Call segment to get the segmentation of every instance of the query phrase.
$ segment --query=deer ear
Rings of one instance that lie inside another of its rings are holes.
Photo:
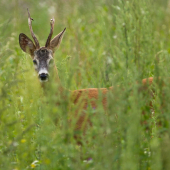
[[[50,43],[50,50],[51,48],[53,52],[58,48],[62,40],[64,33],[66,29],[65,27],[65,29],[52,39]]]
[[[31,55],[32,58],[34,54],[34,52],[36,48],[34,44],[31,39],[26,36],[25,34],[21,33],[19,36],[19,43],[22,50],[27,53]]]

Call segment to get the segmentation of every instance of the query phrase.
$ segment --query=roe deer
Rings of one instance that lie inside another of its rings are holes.
[[[32,40],[22,33],[19,36],[19,43],[22,50],[30,55],[32,59],[39,78],[42,83],[46,81],[48,81],[48,79],[54,78],[59,87],[61,97],[64,90],[66,93],[70,93],[70,100],[74,105],[78,105],[77,109],[76,110],[74,114],[73,112],[73,117],[77,116],[77,118],[75,130],[81,130],[84,132],[88,125],[92,126],[91,125],[91,123],[89,119],[87,114],[85,114],[84,110],[86,110],[89,102],[92,108],[96,108],[97,106],[97,100],[99,97],[99,93],[101,93],[102,99],[103,108],[106,110],[107,104],[107,98],[106,94],[109,90],[106,88],[93,88],[83,89],[72,91],[64,89],[61,84],[59,78],[56,65],[54,64],[52,65],[53,69],[50,67],[51,63],[54,60],[53,55],[55,51],[59,46],[61,42],[66,29],[66,28],[51,40],[53,32],[54,26],[54,19],[51,19],[50,26],[51,24],[51,29],[45,45],[45,47],[40,47],[39,43],[33,31],[32,26],[32,20],[33,20],[30,15],[28,8],[28,23],[31,34],[35,44],[32,41]],[[55,75],[49,76],[52,73],[49,71],[53,71]],[[80,114],[77,113],[80,112]]]
[[[30,55],[32,59],[39,78],[42,83],[47,81],[52,78],[55,79],[56,83],[58,84],[59,90],[59,95],[60,93],[61,97],[63,92],[70,93],[70,102],[78,106],[75,112],[73,114],[72,120],[75,116],[76,118],[76,125],[75,130],[80,130],[84,132],[86,131],[87,126],[91,126],[92,124],[88,117],[88,114],[84,113],[87,108],[89,102],[92,108],[97,108],[97,104],[99,96],[100,93],[102,98],[102,103],[104,110],[107,110],[107,93],[108,91],[113,89],[113,87],[108,88],[110,89],[104,88],[90,88],[71,91],[63,88],[60,82],[56,65],[53,63],[52,67],[54,68],[50,70],[50,66],[53,60],[54,60],[53,55],[55,51],[59,46],[61,42],[66,29],[66,28],[51,40],[53,32],[54,26],[54,19],[51,19],[50,23],[51,27],[51,29],[45,45],[45,47],[40,47],[39,43],[33,31],[32,26],[32,20],[33,20],[30,15],[28,8],[28,23],[31,34],[34,41],[34,43],[33,44],[32,40],[22,33],[19,36],[19,43],[22,50]],[[149,78],[143,79],[141,83],[146,87],[151,84],[152,84],[153,80],[152,76]],[[54,75],[50,76],[48,76],[52,73],[50,71],[54,71]],[[77,113],[80,112],[80,114]]]

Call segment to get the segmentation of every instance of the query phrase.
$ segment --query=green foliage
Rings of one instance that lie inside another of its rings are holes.
[[[139,170],[169,170],[170,166],[169,160],[170,152],[170,103],[170,90],[169,83],[170,61],[169,57],[170,49],[170,33],[169,29],[170,17],[170,1],[164,0],[149,1],[135,0],[128,1],[124,0],[97,0],[88,1],[82,0],[63,0],[35,1],[17,0],[13,1],[1,0],[0,13],[0,127],[0,169],[5,170],[9,169],[18,170],[30,169],[45,170],[84,170],[100,169]],[[55,54],[55,59],[62,85],[66,88],[72,90],[87,88],[114,87],[113,91],[108,92],[108,110],[105,112],[101,104],[101,95],[99,95],[99,106],[94,109],[89,106],[86,112],[94,125],[88,128],[85,136],[80,132],[75,132],[73,127],[69,126],[68,120],[70,116],[70,104],[66,93],[64,99],[57,95],[58,86],[52,82],[46,92],[42,90],[41,85],[34,70],[31,58],[20,49],[17,36],[22,32],[31,38],[27,21],[27,8],[29,8],[32,18],[34,18],[33,29],[42,47],[44,45],[50,30],[50,18],[55,17],[54,36],[67,27],[60,49]],[[148,88],[142,87],[141,79],[151,76],[155,77],[155,82]],[[83,146],[78,146],[74,137],[75,133],[80,135]],[[148,107],[151,100],[154,108]]]

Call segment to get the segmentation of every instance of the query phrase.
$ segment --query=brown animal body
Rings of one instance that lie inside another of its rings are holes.
[[[146,78],[142,80],[142,84],[145,85],[149,85],[147,84],[151,85],[153,82],[154,78],[152,77],[148,77],[150,78]]]
[[[89,115],[84,111],[86,111],[88,106],[92,107],[90,108],[96,110],[97,108],[97,106],[100,102],[103,106],[103,108],[106,112],[107,106],[107,95],[108,89],[104,88],[96,89],[98,88],[91,88],[87,89],[83,89],[77,90],[71,92],[71,102],[73,102],[77,109],[76,110],[74,115],[75,117],[79,116],[78,117],[76,124],[75,130],[83,130],[84,133],[86,129],[89,124],[91,126],[92,124],[89,118],[88,117]],[[101,101],[97,101],[99,100],[99,96],[101,96]]]
[[[113,92],[113,87],[108,88],[110,89],[104,88],[94,88],[84,89],[72,91],[71,100],[76,105],[78,104],[82,106],[78,107],[80,110],[77,111],[75,115],[75,117],[78,113],[78,111],[81,111],[81,114],[80,114],[76,124],[76,130],[81,130],[84,124],[86,125],[86,120],[88,123],[87,125],[92,125],[91,121],[87,118],[88,115],[83,113],[82,110],[86,110],[90,102],[90,104],[91,108],[95,109],[97,108],[97,104],[99,104],[98,100],[99,98],[97,97],[101,96],[102,100],[101,100],[103,107],[103,108],[107,113],[107,104],[108,106],[107,98],[107,94],[109,91]],[[138,83],[142,85],[139,90],[139,93],[141,90],[150,91],[148,87],[153,84],[154,79],[153,77],[149,77],[142,80],[142,82]],[[149,101],[148,105],[150,108],[151,109],[153,108],[152,101]],[[153,92],[150,92],[151,99],[153,96]],[[142,122],[142,124],[147,124],[147,122]],[[86,130],[86,126],[84,126],[84,130]],[[142,113],[145,114],[145,112]],[[115,112],[116,114],[116,111]]]

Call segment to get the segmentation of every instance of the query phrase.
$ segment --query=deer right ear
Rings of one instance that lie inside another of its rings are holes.
[[[65,29],[52,39],[50,43],[50,48],[51,48],[54,53],[55,51],[59,46],[62,40],[64,33],[66,29],[65,27]]]
[[[34,52],[36,48],[34,44],[31,39],[26,36],[25,34],[21,33],[19,36],[19,43],[22,50],[27,53],[31,55],[32,58],[34,54]]]

